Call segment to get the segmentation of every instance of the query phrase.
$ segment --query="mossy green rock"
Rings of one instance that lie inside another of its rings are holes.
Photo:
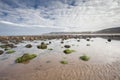
[[[87,61],[91,58],[89,56],[85,55],[81,56],[80,59],[84,61]]]
[[[7,54],[11,54],[15,52],[14,50],[7,50],[6,54],[7,52]]]
[[[47,49],[50,50],[54,50],[51,48]]]
[[[68,49],[67,49],[63,51],[65,54],[69,54],[76,51]]]
[[[17,58],[15,62],[17,63],[21,63],[26,62],[38,56],[35,54],[29,54],[27,53],[22,56]]]
[[[64,61],[60,61],[61,64],[68,64],[68,62],[63,60]]]

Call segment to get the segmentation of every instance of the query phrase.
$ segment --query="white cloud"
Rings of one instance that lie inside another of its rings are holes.
[[[37,9],[31,8],[26,7],[25,4],[21,4],[21,5],[18,3],[16,1],[16,4],[19,4],[21,7],[22,5],[25,7],[15,8],[11,10],[11,8],[8,8],[7,4],[7,9],[3,10],[1,7],[0,12],[0,13],[3,12],[3,11],[8,13],[8,15],[4,17],[0,17],[1,22],[7,24],[18,26],[27,27],[46,27],[57,28],[61,28],[65,30],[63,31],[86,31],[90,30],[92,31],[101,29],[105,28],[114,27],[119,27],[120,25],[120,1],[118,0],[85,0],[82,2],[83,0],[69,0],[71,1],[66,0],[66,2],[60,2],[60,0],[55,0],[57,1],[53,1],[47,6],[49,7],[39,6]],[[75,6],[68,4],[69,3],[73,1],[75,1]]]

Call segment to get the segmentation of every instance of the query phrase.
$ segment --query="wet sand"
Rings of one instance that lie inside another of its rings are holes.
[[[49,46],[48,44],[48,48],[53,48],[53,50],[52,51],[46,50],[41,50],[36,48],[36,45],[40,44],[42,41],[26,41],[23,43],[17,44],[17,48],[14,48],[15,51],[17,51],[13,54],[6,54],[0,55],[0,80],[120,80],[120,41],[112,40],[112,42],[107,42],[107,40],[106,39],[98,38],[92,38],[91,41],[87,41],[84,39],[80,39],[80,43],[79,41],[78,43],[76,39],[69,39],[64,41],[64,44],[60,44],[61,40],[56,40],[58,39],[52,40],[50,40],[52,42]],[[25,52],[32,53],[36,53],[38,56],[34,59],[29,62],[31,63],[25,64],[19,64],[14,62],[16,58],[17,57],[21,56],[23,53],[27,53]],[[60,48],[67,44],[71,45],[71,49],[75,50],[76,51],[72,53],[67,55],[63,53],[63,50],[66,48]],[[90,60],[88,61],[83,61],[79,59],[80,56],[84,54],[86,54],[90,56]],[[24,46],[29,43],[30,43],[34,46],[32,48],[28,49],[24,47]],[[68,61],[68,64],[61,64],[60,62],[61,60],[65,60]],[[86,44],[90,44],[90,46],[86,46]],[[48,40],[43,42],[47,42],[46,43],[50,41]]]

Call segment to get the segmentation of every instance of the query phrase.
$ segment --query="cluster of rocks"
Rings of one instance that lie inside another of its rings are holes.
[[[3,44],[5,45],[0,45],[1,48],[15,48],[18,47],[13,44]]]

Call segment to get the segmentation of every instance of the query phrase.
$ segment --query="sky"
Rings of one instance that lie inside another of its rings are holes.
[[[94,31],[103,29],[108,28],[116,27],[120,27],[120,0],[0,0],[0,35],[11,35],[18,34],[16,35],[33,34],[37,34],[53,32],[60,32],[64,31],[69,32],[90,31]]]

